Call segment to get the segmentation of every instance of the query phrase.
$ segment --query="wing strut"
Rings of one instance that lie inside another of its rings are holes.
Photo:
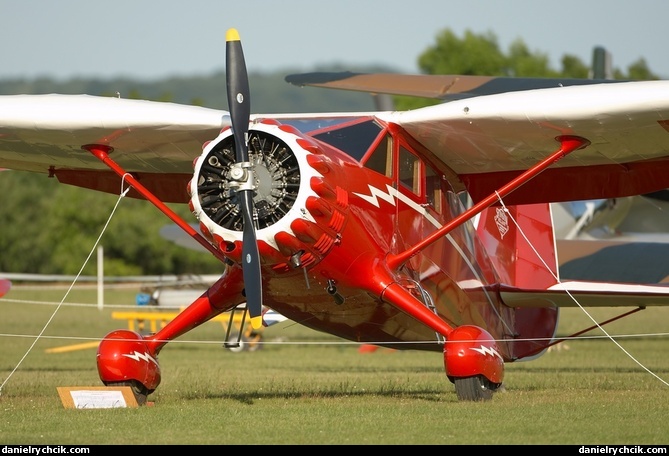
[[[590,144],[589,140],[581,137],[569,135],[563,135],[556,138],[560,143],[560,148],[556,151],[503,186],[498,190],[482,200],[412,247],[397,254],[389,254],[387,258],[387,265],[392,270],[396,270],[412,257],[418,253],[427,246],[441,238],[499,200],[526,183],[550,166],[572,152],[586,147]]]
[[[109,155],[114,149],[110,146],[98,144],[89,144],[82,146],[82,149],[89,151],[112,170],[123,180],[127,182],[145,198],[155,206],[194,239],[220,260],[226,262],[227,258],[201,235],[139,182],[135,178],[116,163]]]

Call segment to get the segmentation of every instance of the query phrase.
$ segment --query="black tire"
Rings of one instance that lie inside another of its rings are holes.
[[[458,399],[462,401],[486,401],[491,400],[495,391],[499,388],[500,384],[491,383],[484,375],[475,375],[477,376],[454,378],[454,384]]]
[[[225,348],[234,353],[238,353],[248,349],[247,341],[245,336],[239,337],[239,333],[234,332],[229,335],[227,340],[224,344]]]
[[[106,383],[106,386],[126,386],[130,387],[137,402],[139,406],[145,405],[147,401],[147,398],[150,393],[148,389],[142,384],[138,381],[134,380],[130,380],[128,381],[118,382],[114,382]]]

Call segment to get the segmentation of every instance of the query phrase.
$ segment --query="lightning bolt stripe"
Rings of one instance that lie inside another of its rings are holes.
[[[135,351],[131,354],[123,354],[122,356],[138,361],[142,360],[146,362],[151,362],[157,365],[158,363],[156,359],[155,359],[146,352],[142,353]]]
[[[414,201],[391,186],[386,183],[386,192],[368,184],[369,194],[351,192],[357,196],[378,208],[380,207],[379,198],[394,206],[396,205],[395,200],[399,200],[423,216],[434,226],[438,229],[442,226],[427,210],[427,209]],[[478,280],[483,284],[483,279],[480,275],[478,270],[471,262],[468,256],[455,241],[449,233],[445,235],[451,245],[457,250],[461,257]],[[485,288],[484,292],[492,309],[499,317],[505,326],[510,330],[508,325],[499,313],[494,304],[494,301]]]
[[[495,356],[502,360],[502,356],[493,348],[482,345],[479,348],[475,347],[470,347],[470,349],[484,355],[486,355]]]
[[[395,199],[399,200],[423,216],[436,227],[440,227],[439,222],[434,217],[430,215],[426,208],[417,203],[391,186],[386,184],[387,191],[383,191],[368,184],[368,186],[370,193],[369,195],[353,192],[353,194],[358,196],[376,207],[381,207],[378,200],[381,199],[394,206],[395,206]]]

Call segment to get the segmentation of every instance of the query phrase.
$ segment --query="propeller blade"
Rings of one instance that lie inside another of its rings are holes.
[[[239,195],[242,202],[244,225],[242,255],[242,263],[248,312],[251,318],[251,324],[254,329],[259,329],[262,325],[262,287],[259,252],[254,227],[252,214],[250,209],[253,203],[253,196],[251,191],[242,191]]]
[[[244,222],[243,229],[242,264],[248,310],[253,328],[258,330],[262,325],[262,285],[259,253],[253,218],[253,190],[251,186],[253,181],[250,168],[247,139],[250,116],[250,92],[247,71],[239,34],[236,29],[229,29],[226,34],[226,74],[227,96],[235,145],[235,153],[237,164],[241,164],[244,178],[237,190],[237,195]]]
[[[227,99],[231,117],[231,122],[235,140],[236,156],[237,162],[248,162],[248,151],[246,139],[250,115],[250,92],[247,71],[241,43],[239,35],[236,29],[229,29],[226,34],[226,71]]]

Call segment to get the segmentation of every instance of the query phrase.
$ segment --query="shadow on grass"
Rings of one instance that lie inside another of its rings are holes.
[[[411,391],[397,389],[383,389],[347,391],[294,391],[283,390],[267,392],[263,391],[253,391],[234,393],[187,393],[181,396],[186,400],[219,399],[226,399],[236,401],[248,405],[253,405],[256,401],[271,400],[322,399],[345,399],[353,397],[361,397],[376,398],[383,397],[395,399],[421,400],[431,402],[457,402],[452,390],[445,388],[425,388]]]
[[[91,368],[88,367],[84,368],[71,368],[66,366],[64,367],[58,367],[51,365],[43,367],[21,367],[15,372],[26,373],[49,373],[70,372],[74,373],[78,372],[87,373],[91,372]],[[13,369],[5,368],[0,368],[0,375],[8,374],[13,371]],[[95,369],[95,365],[93,365],[93,369]]]
[[[633,374],[637,373],[642,374],[648,373],[640,367],[572,367],[566,367],[524,366],[515,370],[515,372],[546,374],[551,374],[551,375],[568,373],[577,374],[591,374],[595,373],[604,374]],[[646,366],[652,372],[656,374],[664,373],[669,375],[669,367],[654,368]]]

